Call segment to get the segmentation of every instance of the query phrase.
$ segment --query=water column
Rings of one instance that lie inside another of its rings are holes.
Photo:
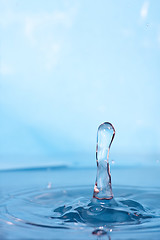
[[[112,188],[111,181],[111,177],[109,163],[109,153],[111,145],[115,135],[115,130],[112,124],[108,122],[105,122],[99,126],[97,134],[96,156],[97,168],[97,173],[96,180],[94,188],[93,198],[95,198],[101,200],[108,200],[113,198]]]

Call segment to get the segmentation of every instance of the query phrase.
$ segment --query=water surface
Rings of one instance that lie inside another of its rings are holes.
[[[95,239],[99,238],[108,239],[159,239],[160,235],[160,223],[159,225],[160,208],[159,169],[155,168],[140,169],[132,168],[117,168],[113,167],[112,174],[114,198],[118,203],[124,204],[120,206],[112,205],[112,212],[111,216],[113,216],[113,211],[123,211],[122,216],[114,219],[108,215],[108,206],[99,206],[94,208],[92,204],[93,185],[95,176],[95,169],[66,169],[68,168],[19,171],[1,172],[1,190],[0,213],[1,239]],[[114,212],[118,217],[119,212]],[[129,212],[131,217],[126,217]]]

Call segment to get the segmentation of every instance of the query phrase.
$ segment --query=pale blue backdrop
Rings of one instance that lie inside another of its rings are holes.
[[[96,132],[99,124],[105,121],[112,122],[116,130],[116,137],[112,147],[111,158],[117,164],[159,164],[160,144],[160,37],[160,1],[137,0],[133,1],[123,0],[112,1],[108,0],[95,1],[91,0],[9,0],[0,0],[0,169],[7,168],[29,166],[56,165],[64,164],[74,166],[95,166],[95,158]]]

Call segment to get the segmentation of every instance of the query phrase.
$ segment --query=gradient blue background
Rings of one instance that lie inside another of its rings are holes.
[[[45,0],[0,0],[0,169],[13,168],[31,166],[56,165],[64,164],[74,166],[95,166],[96,133],[98,125],[105,121],[109,121],[115,126],[116,136],[112,146],[111,157],[117,165],[142,165],[159,164],[160,156],[160,34],[160,2],[139,0],[132,1],[124,0],[111,1],[107,0],[95,1],[87,0],[61,0],[55,1]]]

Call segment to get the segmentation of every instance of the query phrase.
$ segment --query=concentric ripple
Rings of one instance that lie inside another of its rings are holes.
[[[93,235],[104,235],[109,233],[112,235],[120,232],[131,231],[134,233],[142,233],[145,228],[147,232],[155,230],[160,231],[159,219],[160,215],[159,205],[160,193],[159,189],[136,189],[136,191],[132,189],[124,187],[115,187],[114,190],[115,196],[113,199],[100,201],[96,199],[92,199],[92,192],[90,191],[91,187],[80,187],[78,188],[70,188],[56,189],[52,188],[48,189],[34,189],[17,193],[13,193],[3,200],[1,200],[0,211],[1,224],[4,227],[9,225],[14,227],[14,235],[19,239],[17,234],[19,233],[22,228],[27,228],[28,234],[37,229],[41,230],[45,228],[46,234],[48,234],[49,229],[55,229],[60,232],[63,230],[70,231],[81,232],[81,229],[89,230]],[[67,239],[63,235],[61,235],[60,239]]]

